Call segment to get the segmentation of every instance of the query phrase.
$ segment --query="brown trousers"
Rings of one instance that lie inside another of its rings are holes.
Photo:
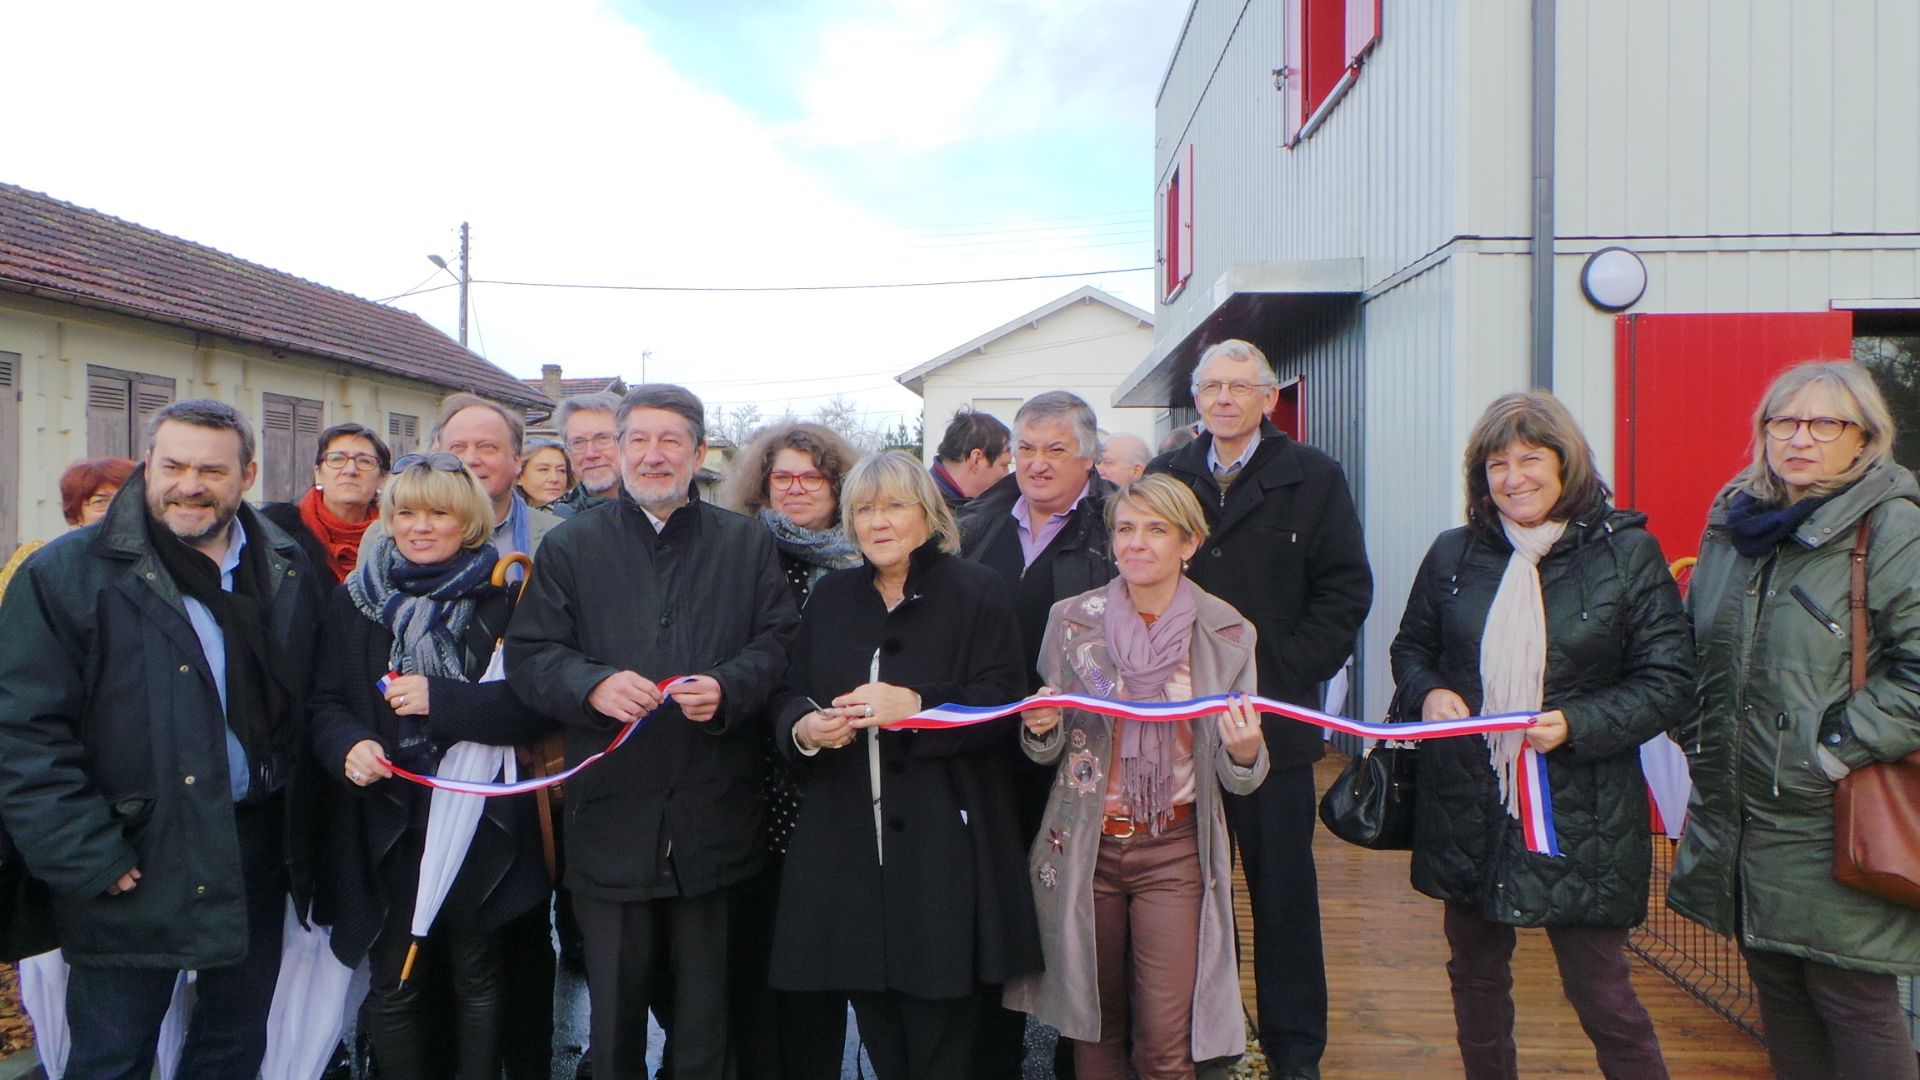
[[[1128,1080],[1128,1041],[1139,1080],[1193,1080],[1196,1071],[1191,1055],[1192,1008],[1197,968],[1197,945],[1203,893],[1195,817],[1189,817],[1152,838],[1144,830],[1129,838],[1101,837],[1094,879],[1094,913],[1101,1025],[1101,1040],[1073,1044],[1077,1080]]]
[[[1906,1080],[1920,1076],[1914,1045],[1894,975],[1845,970],[1822,962],[1776,952],[1742,948],[1760,1003],[1765,1038],[1775,1076],[1781,1080]]]

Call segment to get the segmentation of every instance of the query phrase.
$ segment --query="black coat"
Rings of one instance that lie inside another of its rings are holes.
[[[0,813],[30,871],[54,891],[60,943],[72,958],[108,967],[205,968],[237,963],[246,954],[247,912],[227,762],[225,717],[215,683],[174,581],[149,543],[143,474],[134,473],[99,524],[65,534],[29,558],[0,605]],[[296,543],[243,503],[235,520],[266,559],[273,592],[266,602],[282,684],[291,691],[290,722],[300,724],[318,627],[321,590]],[[304,754],[294,753],[287,771],[288,871],[301,910],[312,887],[307,805],[313,785]],[[120,876],[137,866],[144,872],[138,888],[116,897],[104,893]]]
[[[1489,921],[1518,925],[1633,926],[1647,913],[1651,849],[1648,798],[1637,748],[1690,711],[1695,668],[1690,632],[1673,579],[1643,514],[1599,506],[1574,521],[1538,565],[1548,633],[1543,710],[1563,710],[1569,726],[1569,741],[1546,756],[1560,858],[1528,853],[1520,825],[1501,805],[1484,737],[1434,739],[1421,743],[1412,882],[1424,894],[1473,906]],[[1450,688],[1477,713],[1482,697],[1479,657],[1485,621],[1512,551],[1504,535],[1477,524],[1440,534],[1418,572],[1391,654],[1396,688],[1394,712],[1403,719],[1418,719],[1427,693]]]
[[[1341,466],[1326,454],[1293,440],[1264,420],[1261,439],[1250,461],[1223,496],[1207,463],[1213,435],[1205,432],[1185,446],[1154,459],[1146,471],[1169,473],[1193,489],[1207,518],[1211,533],[1193,558],[1188,574],[1198,586],[1235,606],[1258,630],[1256,661],[1261,694],[1313,708],[1321,707],[1321,684],[1335,675],[1355,648],[1359,631],[1370,607],[1374,588],[1361,527]],[[1319,728],[1270,717],[1263,730],[1275,770],[1306,765],[1324,756],[1324,735]]]
[[[924,703],[1001,704],[1024,696],[1023,667],[1007,591],[996,573],[940,552],[932,540],[914,554],[902,603],[888,613],[866,566],[828,574],[814,587],[775,712],[775,740],[799,771],[803,802],[782,879],[770,980],[776,988],[795,990],[897,991],[928,999],[951,999],[1041,967],[1037,925],[1002,747],[1016,738],[1016,716],[950,731],[880,731],[884,854],[878,852],[869,778],[868,737],[807,757],[796,749],[791,732],[811,707],[869,681],[870,664],[878,651],[880,681],[916,690]]]
[[[619,902],[697,895],[744,880],[764,866],[766,854],[759,840],[761,781],[755,741],[766,736],[766,707],[783,671],[798,616],[769,531],[753,519],[696,500],[674,512],[658,535],[640,506],[624,493],[617,499],[580,512],[547,535],[506,637],[509,681],[519,698],[563,724],[569,765],[606,749],[620,725],[586,705],[587,695],[605,678],[626,669],[658,682],[679,675],[710,675],[723,687],[721,711],[708,723],[691,722],[670,702],[647,718],[628,742],[569,782],[566,803],[567,887],[586,896]]]
[[[259,507],[260,514],[279,528],[299,545],[324,584],[337,585],[338,581],[334,579],[329,553],[300,517],[298,501],[269,503]]]
[[[325,623],[325,648],[310,704],[313,753],[321,774],[329,778],[321,803],[325,829],[316,884],[315,918],[332,926],[331,947],[343,965],[356,966],[377,938],[392,905],[413,906],[414,895],[387,896],[385,864],[394,859],[419,858],[418,843],[402,843],[410,828],[424,830],[430,790],[394,777],[361,788],[345,779],[346,754],[361,740],[374,739],[390,752],[398,737],[397,718],[375,685],[390,668],[391,630],[360,612],[343,584],[331,596]],[[450,916],[491,929],[545,902],[551,891],[543,861],[533,795],[487,798],[479,827],[442,910]],[[495,745],[520,745],[551,729],[551,722],[518,701],[505,682],[480,683],[510,612],[504,592],[481,599],[465,639],[465,679],[429,677],[428,736],[442,748],[463,740]]]

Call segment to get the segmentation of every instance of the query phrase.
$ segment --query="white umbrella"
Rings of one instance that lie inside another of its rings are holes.
[[[413,939],[404,962],[400,981],[404,983],[410,976],[420,943],[429,931],[465,859],[485,805],[485,797],[435,788],[431,794],[428,824],[421,861],[419,881],[410,929]],[[518,781],[515,749],[462,741],[447,749],[436,775],[442,779],[489,782],[503,775],[506,783]],[[503,649],[497,646],[480,683],[504,680]]]
[[[36,1051],[44,1074],[52,1080],[59,1080],[65,1073],[71,1046],[71,1034],[67,1019],[66,994],[70,970],[60,949],[22,959],[17,966],[23,1004],[33,1028]],[[174,1080],[184,1042],[190,1005],[187,997],[188,973],[182,971],[176,978],[174,991],[157,1040],[156,1061],[158,1080]]]
[[[330,950],[330,931],[320,925],[302,926],[290,897],[283,926],[282,961],[268,1020],[266,1053],[259,1071],[260,1080],[318,1080],[345,1030],[353,970],[341,964]]]

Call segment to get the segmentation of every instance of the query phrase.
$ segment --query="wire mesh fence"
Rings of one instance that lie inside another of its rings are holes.
[[[1708,1007],[1756,1039],[1760,1037],[1759,1010],[1743,957],[1735,942],[1673,912],[1666,904],[1666,886],[1672,870],[1675,842],[1658,835],[1654,839],[1652,884],[1647,921],[1629,935],[1629,948]]]

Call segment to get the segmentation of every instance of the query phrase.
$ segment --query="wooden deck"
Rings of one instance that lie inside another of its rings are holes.
[[[1439,903],[1412,891],[1406,852],[1373,852],[1347,845],[1321,830],[1315,842],[1330,993],[1330,1040],[1321,1071],[1326,1080],[1397,1080],[1463,1076],[1456,1049]],[[1656,1023],[1671,1074],[1686,1080],[1770,1077],[1763,1048],[1636,959],[1636,988]],[[1561,991],[1552,952],[1542,931],[1522,931],[1514,962],[1520,1075],[1598,1077],[1591,1046]],[[1242,932],[1244,1002],[1254,1009],[1250,921],[1242,889],[1236,898]],[[1323,789],[1345,761],[1331,757],[1317,768]],[[1409,928],[1383,932],[1383,924]]]

